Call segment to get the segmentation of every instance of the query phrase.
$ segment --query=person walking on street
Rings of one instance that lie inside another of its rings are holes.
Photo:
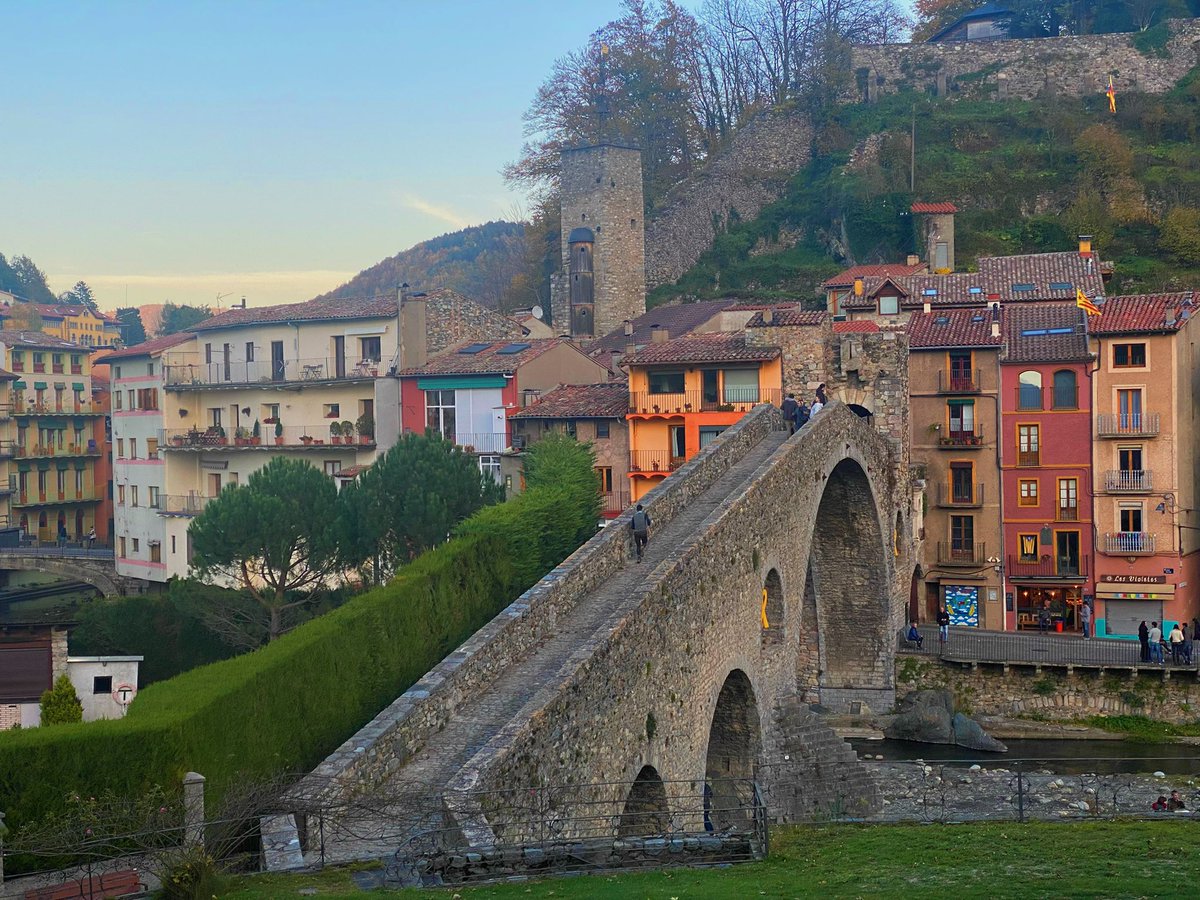
[[[1092,615],[1091,605],[1084,601],[1080,608],[1080,618],[1083,636],[1084,640],[1090,640],[1091,635]]]
[[[1149,637],[1149,629],[1145,620],[1140,623],[1138,630],[1138,636],[1141,647],[1140,661],[1145,662],[1150,662]]]
[[[637,504],[636,509],[631,519],[631,528],[634,535],[637,562],[643,561],[645,549],[648,543],[648,537],[651,520],[649,515],[643,508],[643,504]]]
[[[939,609],[936,617],[936,621],[939,629],[939,638],[942,643],[948,642],[948,629],[950,622],[950,618],[946,608],[943,604]]]
[[[87,545],[89,551],[93,549],[97,536],[94,526],[90,528],[90,529],[87,535]]]
[[[1162,632],[1157,621],[1153,621],[1151,625],[1148,636],[1150,653],[1150,661],[1165,665],[1162,649]]]
[[[788,393],[781,405],[780,410],[789,426],[790,433],[794,434],[797,429],[797,413],[799,406],[793,393]]]
[[[1175,623],[1169,633],[1168,639],[1170,646],[1173,664],[1178,665],[1182,662],[1182,651],[1184,640],[1183,633],[1179,623]]]

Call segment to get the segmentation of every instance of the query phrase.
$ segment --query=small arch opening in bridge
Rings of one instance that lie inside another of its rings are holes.
[[[847,408],[853,412],[858,416],[862,418],[869,418],[872,416],[872,412],[864,406],[856,403],[847,404]]]
[[[764,648],[782,645],[784,638],[784,604],[782,582],[777,570],[773,568],[767,574],[762,591],[761,604],[761,641]]]
[[[856,460],[843,459],[828,477],[815,522],[811,555],[815,574],[816,604],[821,645],[821,690],[828,688],[879,688],[891,681],[886,672],[890,630],[889,604],[890,586],[888,558],[894,554],[893,541],[883,537],[889,522],[881,522],[868,477]]]
[[[618,826],[618,836],[622,838],[664,834],[670,830],[669,807],[664,783],[655,766],[647,765],[640,770],[627,796]]]
[[[745,672],[735,669],[727,677],[720,692],[711,722],[706,759],[704,798],[706,830],[744,829],[751,824],[755,767],[761,748],[760,720],[753,688]]]

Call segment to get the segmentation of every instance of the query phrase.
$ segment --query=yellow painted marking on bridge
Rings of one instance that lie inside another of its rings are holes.
[[[768,597],[768,592],[766,587],[764,586],[762,593],[761,618],[762,626],[765,629],[769,629],[770,625],[768,619],[767,611]]]

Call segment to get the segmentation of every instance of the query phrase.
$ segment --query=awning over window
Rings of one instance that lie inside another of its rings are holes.
[[[504,375],[484,375],[482,376],[453,376],[418,378],[418,387],[422,390],[443,390],[497,388],[502,388],[508,383]]]
[[[75,469],[81,471],[85,470],[87,465],[87,460],[81,459],[74,459],[73,464]]]
[[[975,401],[974,399],[957,398],[955,399],[949,399],[946,401],[948,405],[974,405]]]
[[[56,469],[60,471],[65,471],[69,468],[70,460],[63,459],[55,460]]]
[[[35,382],[34,385],[35,390],[45,390],[47,387],[47,383],[43,381],[44,382]]]
[[[77,382],[72,384],[73,391],[84,391],[86,386],[82,383]]]
[[[18,471],[22,472],[26,472],[30,471],[31,467],[31,463],[27,461],[18,461],[17,464]]]
[[[28,387],[24,380],[19,380],[13,383],[13,390],[24,390]]]

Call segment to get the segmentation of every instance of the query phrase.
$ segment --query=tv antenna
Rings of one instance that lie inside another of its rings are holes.
[[[221,301],[225,298],[233,295],[234,292],[229,292],[225,293],[217,293],[215,305],[218,311],[222,309],[221,305]]]

